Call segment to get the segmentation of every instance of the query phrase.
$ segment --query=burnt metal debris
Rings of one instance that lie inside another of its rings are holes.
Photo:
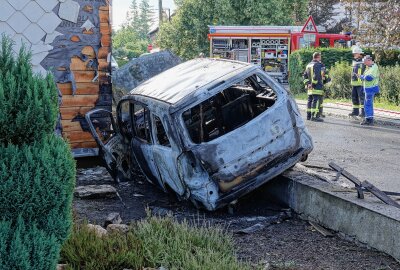
[[[255,189],[307,157],[313,148],[312,140],[301,117],[296,103],[284,88],[256,66],[239,62],[211,59],[195,59],[172,68],[146,81],[134,89],[118,103],[115,121],[111,112],[102,109],[94,110],[85,115],[92,134],[98,145],[102,156],[111,175],[118,181],[131,178],[131,171],[139,168],[150,182],[157,184],[165,191],[171,190],[183,199],[189,199],[198,207],[214,210],[227,204]],[[107,127],[97,125],[92,117],[98,113],[107,114],[112,125]]]
[[[376,197],[382,201],[387,204],[395,207],[400,208],[400,205],[394,200],[387,195],[392,195],[397,196],[400,194],[393,192],[385,192],[380,190],[372,184],[367,181],[362,182],[356,177],[338,165],[332,162],[328,165],[337,172],[337,178],[341,176],[342,175],[349,180],[354,183],[358,194],[358,198],[360,199],[364,199],[364,191],[369,192],[376,196]]]

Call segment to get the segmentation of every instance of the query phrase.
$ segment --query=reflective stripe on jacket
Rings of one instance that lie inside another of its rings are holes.
[[[308,95],[316,94],[317,95],[321,95],[324,93],[323,90],[323,86],[328,80],[328,76],[325,72],[325,67],[321,62],[315,61],[314,60],[308,64],[305,71],[303,75],[304,81],[303,81],[306,87],[311,84],[312,88],[313,89],[308,89]]]
[[[361,58],[357,58],[359,59],[354,59],[352,63],[352,68],[351,85],[354,86],[362,86],[363,84],[362,80],[360,78],[361,75],[363,75],[366,69],[366,67],[363,63]]]

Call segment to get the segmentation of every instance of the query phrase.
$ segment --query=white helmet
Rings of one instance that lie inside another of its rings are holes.
[[[357,46],[353,46],[352,51],[353,54],[363,54],[363,50],[359,47]]]

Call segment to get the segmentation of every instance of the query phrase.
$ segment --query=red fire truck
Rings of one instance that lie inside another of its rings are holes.
[[[317,27],[310,16],[305,25],[303,26],[209,26],[210,52],[210,57],[229,59],[252,63],[259,65],[268,73],[282,83],[287,82],[288,74],[288,65],[289,59],[288,55],[292,52],[301,48],[320,47],[346,47],[351,39],[351,35],[341,34],[328,34],[323,27]]]

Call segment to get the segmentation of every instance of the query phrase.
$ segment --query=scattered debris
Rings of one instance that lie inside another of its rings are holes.
[[[117,197],[117,191],[113,186],[109,185],[88,185],[86,186],[79,186],[75,188],[75,190],[74,195],[79,198],[84,199],[108,198],[113,198]]]
[[[251,234],[258,231],[263,229],[264,227],[265,229],[265,225],[261,224],[262,223],[258,223],[254,225],[247,228],[236,231],[236,233],[241,234]]]
[[[400,204],[399,204],[394,200],[391,198],[384,192],[380,190],[372,184],[367,181],[362,182],[356,177],[347,171],[343,168],[332,162],[328,165],[337,172],[337,178],[338,178],[342,175],[349,180],[355,184],[355,187],[358,193],[358,198],[363,199],[364,199],[364,191],[367,191],[371,193],[376,196],[376,197],[382,201],[387,204],[395,207],[400,208]]]
[[[87,226],[89,229],[94,231],[98,236],[102,237],[106,235],[107,235],[107,230],[102,227],[99,225],[87,224]]]
[[[311,170],[305,166],[301,164],[297,163],[296,166],[296,168],[305,173],[318,178],[319,179],[325,182],[331,182],[328,178],[312,170]]]
[[[334,235],[333,233],[323,227],[318,224],[311,221],[309,221],[309,223],[313,228],[324,236],[327,237],[333,237]]]
[[[288,219],[291,218],[291,214],[290,209],[289,211],[285,211],[273,216],[269,216],[267,217],[263,216],[253,217],[245,217],[238,220],[238,222],[262,222],[269,225],[274,224],[276,224]]]
[[[122,222],[122,220],[119,213],[113,212],[114,213],[110,213],[107,217],[105,221],[104,227],[108,228],[107,227],[108,225],[113,224],[121,224]]]
[[[109,224],[107,227],[107,231],[111,233],[111,232],[115,232],[126,233],[129,231],[129,226],[125,224]]]

